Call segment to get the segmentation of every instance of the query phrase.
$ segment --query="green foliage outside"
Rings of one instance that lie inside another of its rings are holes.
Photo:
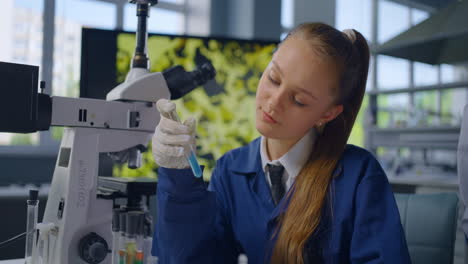
[[[348,140],[348,144],[352,144],[357,146],[364,147],[365,131],[365,127],[364,125],[366,121],[365,118],[367,115],[366,113],[368,109],[367,109],[369,101],[367,95],[365,95],[359,112],[352,130],[350,136]]]
[[[441,91],[441,103],[442,101],[441,108],[442,117],[441,119],[441,123],[448,124],[452,124],[452,123],[454,119],[452,116],[454,114],[452,108],[452,104],[454,96],[456,93],[457,95],[456,90]]]
[[[51,127],[51,135],[53,139],[57,140],[61,140],[64,132],[64,127]]]
[[[390,122],[390,113],[387,111],[378,111],[377,114],[377,119],[378,123],[377,126],[382,128],[388,126],[388,125]],[[391,106],[389,104],[388,95],[382,95],[377,97],[377,104],[379,108],[383,107],[387,107]]]
[[[433,124],[435,117],[434,113],[435,114],[437,110],[437,100],[436,91],[425,91],[427,92],[416,93],[415,96],[415,106],[417,109],[421,109],[425,111],[429,111],[433,113],[429,116],[428,116],[426,120],[424,120],[425,124],[422,125],[428,125]]]
[[[30,145],[37,144],[37,142],[33,141],[32,135],[30,134],[13,134],[10,141],[10,145]]]
[[[255,128],[255,93],[261,74],[269,62],[276,45],[270,44],[241,43],[236,41],[225,41],[207,40],[162,36],[148,37],[148,52],[151,62],[151,72],[159,72],[176,65],[181,65],[188,71],[195,69],[195,58],[198,53],[210,60],[217,72],[216,81],[219,91],[213,95],[208,95],[204,88],[198,88],[182,98],[176,101],[177,109],[182,120],[193,115],[198,121],[197,130],[197,154],[200,165],[205,165],[204,178],[208,180],[217,159],[230,150],[244,145],[259,136]],[[118,38],[117,77],[118,82],[123,82],[129,69],[135,45],[135,36],[131,34],[120,34]],[[144,160],[142,168],[132,171],[125,166],[114,166],[114,176],[155,176],[155,166],[150,150],[143,155]]]

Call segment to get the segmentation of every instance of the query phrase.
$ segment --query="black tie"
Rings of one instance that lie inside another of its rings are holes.
[[[272,196],[275,203],[276,205],[281,200],[284,195],[285,191],[285,188],[282,182],[282,177],[284,169],[285,168],[281,165],[276,165],[268,164],[269,174],[272,186],[271,191],[272,189]]]

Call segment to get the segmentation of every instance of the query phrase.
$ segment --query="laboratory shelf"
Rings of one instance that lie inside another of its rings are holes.
[[[390,94],[405,93],[418,92],[434,90],[441,90],[459,88],[464,88],[468,87],[468,82],[466,81],[462,81],[458,82],[446,83],[441,84],[431,85],[421,86],[410,88],[387,89],[383,89],[373,90],[368,91],[367,94],[372,95]]]
[[[458,191],[458,184],[459,182],[457,176],[445,177],[419,176],[397,176],[387,175],[389,182],[393,185],[404,185],[411,186],[428,187],[442,189],[449,189],[454,191]]]
[[[415,148],[432,149],[436,148],[457,150],[460,127],[444,126],[434,127],[413,127],[391,128],[368,128],[367,141],[369,148],[373,149],[377,147],[404,147]]]

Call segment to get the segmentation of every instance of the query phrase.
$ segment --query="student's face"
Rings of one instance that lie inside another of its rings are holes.
[[[342,106],[334,105],[335,92],[338,86],[338,71],[334,63],[326,60],[324,56],[316,53],[310,43],[298,37],[290,37],[280,45],[262,76],[259,83],[256,96],[256,128],[264,137],[286,140],[298,140],[316,125],[325,123],[335,118],[342,110]]]

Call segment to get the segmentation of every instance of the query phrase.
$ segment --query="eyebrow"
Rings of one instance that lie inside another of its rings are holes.
[[[283,74],[280,67],[279,66],[273,59],[272,61],[271,61],[273,65],[275,65],[281,75],[283,75]]]
[[[308,90],[301,87],[295,86],[296,89],[308,95],[317,100],[317,97],[312,94]],[[280,74],[280,75],[284,75],[281,70],[281,69],[277,63],[273,60],[271,61],[272,63],[277,69]]]

